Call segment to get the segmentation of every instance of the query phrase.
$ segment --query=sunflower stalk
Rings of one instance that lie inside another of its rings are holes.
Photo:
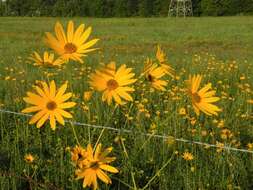
[[[103,128],[95,144],[94,148],[95,150],[97,146],[105,130],[105,128]],[[116,108],[115,106],[112,112],[111,117],[109,117],[108,121],[107,121],[105,126],[107,126],[107,125],[110,121],[112,117],[113,116],[116,109]]]
[[[80,143],[77,136],[74,126],[75,125],[71,122],[70,122],[74,136],[76,141],[79,146],[80,144]]]
[[[145,140],[138,152],[139,153],[145,146],[150,140],[150,139],[154,137],[155,133],[154,131],[148,138],[146,141]]]
[[[135,188],[125,182],[120,179],[116,177],[112,177],[112,179],[118,180],[118,181],[126,186],[130,189],[133,189],[134,190]]]
[[[129,157],[125,146],[124,142],[122,138],[120,138],[121,146],[122,144],[124,154],[127,160],[129,160]],[[133,183],[134,186],[133,189],[136,190],[138,189],[136,185],[135,178],[134,177],[134,173],[132,168],[130,165],[131,171],[131,176]]]
[[[105,128],[103,128],[95,144],[94,149],[95,150],[103,134],[105,130]]]

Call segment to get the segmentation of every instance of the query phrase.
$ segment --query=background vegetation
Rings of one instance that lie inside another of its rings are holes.
[[[163,16],[167,16],[169,7],[170,0],[91,0],[22,0],[0,0],[0,15],[5,16],[77,16],[102,17],[124,17],[139,16],[144,17]],[[208,15],[208,16],[241,15],[247,15],[253,13],[253,0],[192,0],[193,6],[194,16]]]

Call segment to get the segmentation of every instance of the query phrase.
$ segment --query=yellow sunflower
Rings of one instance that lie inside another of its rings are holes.
[[[42,57],[36,52],[35,52],[28,58],[36,63],[33,65],[44,66],[49,66],[47,67],[55,66],[59,66],[63,64],[64,62],[64,60],[60,58],[56,59],[54,59],[54,55],[53,53],[49,53],[46,51],[45,50],[43,57]]]
[[[64,94],[67,88],[67,82],[63,85],[57,90],[56,91],[56,86],[54,81],[51,81],[49,86],[46,82],[41,82],[40,85],[35,85],[34,87],[37,93],[37,94],[31,92],[27,92],[27,97],[23,98],[26,103],[34,105],[23,110],[21,111],[24,113],[37,112],[31,119],[29,123],[29,124],[33,124],[37,122],[37,128],[38,128],[42,127],[44,123],[48,120],[50,121],[50,125],[53,130],[55,130],[56,126],[56,121],[63,125],[65,124],[63,117],[70,118],[72,118],[72,115],[64,110],[65,109],[74,107],[76,103],[74,102],[64,102],[67,101],[72,95],[72,93],[68,93]]]
[[[97,179],[98,178],[102,181],[107,184],[111,184],[112,182],[108,175],[103,171],[105,171],[113,173],[118,173],[118,170],[114,167],[108,164],[112,162],[117,158],[113,157],[107,157],[108,154],[112,151],[112,147],[105,149],[102,153],[101,148],[102,146],[103,145],[99,144],[94,151],[90,143],[87,147],[87,153],[86,157],[84,157],[82,161],[80,161],[77,168],[75,173],[77,177],[77,179],[81,179],[84,178],[83,183],[83,187],[89,187],[93,186],[93,190],[95,190],[98,188],[98,184]]]
[[[153,64],[152,62],[153,61],[148,58],[145,64],[144,69],[144,73],[146,80],[150,83],[151,87],[155,88],[155,89],[163,91],[167,89],[164,88],[167,86],[167,81],[160,79],[166,74],[163,68],[158,66],[157,64]]]
[[[69,21],[68,24],[67,30],[67,34],[66,35],[62,26],[58,21],[55,26],[55,30],[56,38],[50,33],[46,31],[46,36],[45,41],[47,45],[58,53],[63,59],[68,61],[69,60],[80,61],[78,62],[83,63],[83,61],[81,58],[87,53],[96,50],[96,48],[94,49],[88,49],[91,47],[95,44],[97,43],[98,39],[93,39],[93,40],[86,42],[89,37],[93,28],[89,27],[85,30],[85,26],[86,25],[82,24],[74,31],[74,25],[73,21]]]
[[[126,68],[126,65],[124,65],[120,66],[118,70],[116,72],[116,66],[114,62],[112,62],[109,64],[101,69],[96,71],[95,73],[91,75],[90,79],[90,84],[95,90],[103,92],[102,99],[102,101],[106,101],[110,105],[112,101],[113,98],[117,104],[122,105],[124,102],[121,100],[123,99],[127,101],[133,101],[133,99],[129,94],[129,93],[134,91],[134,88],[129,87],[128,85],[130,85],[136,82],[136,81],[137,80],[132,78],[136,75],[132,72],[132,68]]]
[[[159,62],[161,67],[164,69],[165,73],[173,77],[174,75],[174,70],[171,66],[166,63],[167,62],[166,55],[163,51],[159,45],[157,47],[156,57]]]
[[[192,153],[188,152],[184,152],[182,156],[184,160],[190,161],[194,159],[194,155],[193,157]]]
[[[213,103],[218,101],[221,99],[218,97],[213,96],[215,95],[216,91],[212,90],[211,91],[212,85],[213,84],[209,83],[199,90],[197,89],[199,89],[202,78],[202,76],[200,75],[195,75],[192,77],[190,76],[188,81],[188,92],[190,96],[192,101],[193,107],[197,115],[199,115],[201,111],[208,115],[216,115],[218,114],[216,113],[221,111],[221,109],[211,103]]]

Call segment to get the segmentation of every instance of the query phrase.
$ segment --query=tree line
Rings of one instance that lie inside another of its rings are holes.
[[[166,16],[168,15],[169,5],[171,0],[0,0],[0,16],[55,16],[68,17],[77,16],[100,17],[151,17]],[[253,14],[253,0],[192,0],[193,12],[194,16],[215,16],[238,15],[248,15]]]

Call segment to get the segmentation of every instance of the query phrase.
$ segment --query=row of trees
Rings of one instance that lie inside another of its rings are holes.
[[[146,17],[151,16],[167,16],[170,2],[172,0],[0,0],[0,15],[3,16],[81,16],[104,17],[119,17],[142,16]],[[213,16],[233,15],[244,14],[253,14],[253,0],[192,0],[194,16],[208,15]]]

